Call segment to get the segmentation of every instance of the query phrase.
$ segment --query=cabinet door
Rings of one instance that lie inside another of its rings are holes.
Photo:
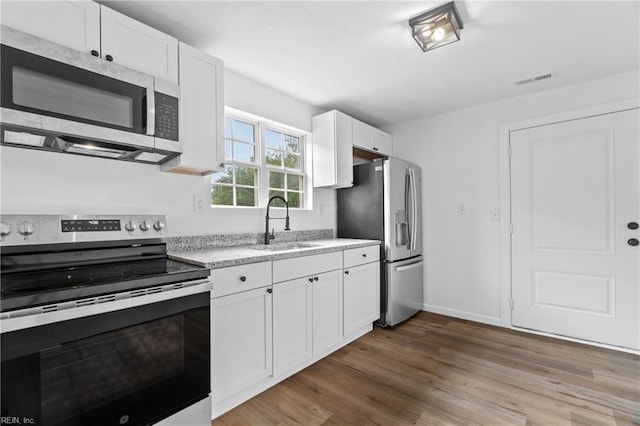
[[[312,285],[308,278],[302,278],[273,285],[273,371],[275,377],[311,358],[312,354]]]
[[[353,184],[353,135],[352,118],[336,110],[336,158],[337,166],[336,187],[351,187]]]
[[[344,293],[344,335],[347,336],[376,321],[380,316],[380,264],[376,262],[345,269],[344,274],[343,295]]]
[[[28,33],[40,38],[60,44],[89,54],[93,50],[100,52],[100,8],[99,4],[89,1],[3,1],[1,5],[1,24]]]
[[[373,140],[373,150],[379,153],[391,156],[392,154],[392,136],[384,131],[378,129],[374,129]]]
[[[202,175],[206,175],[224,169],[224,111],[223,62],[184,43],[179,43],[180,71],[180,83],[182,91],[181,108],[180,139],[182,146],[182,155],[162,165],[163,171]]]
[[[114,62],[126,67],[146,73],[174,83],[178,83],[178,43],[177,39],[110,9],[102,5],[101,10],[101,56],[109,61],[108,56],[112,57]]]
[[[334,348],[341,342],[343,334],[342,325],[343,321],[342,296],[343,291],[342,270],[330,271],[332,272],[323,273],[313,277],[312,291],[313,297],[313,355],[315,356]]]
[[[374,131],[375,129],[371,126],[358,120],[353,119],[353,146],[370,151],[374,151]]]
[[[335,109],[312,118],[313,146],[314,187],[331,187],[335,188],[352,186],[353,178],[352,131],[352,118]]]
[[[212,303],[211,323],[212,335],[211,347],[212,357],[212,389],[213,397],[222,399],[240,391],[265,378],[269,377],[272,373],[272,296],[268,288],[261,288],[214,299]]]

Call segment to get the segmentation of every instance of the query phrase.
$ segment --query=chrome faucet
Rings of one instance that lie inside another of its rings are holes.
[[[269,221],[270,219],[269,214],[269,210],[271,203],[274,199],[278,199],[282,200],[285,204],[286,208],[286,218],[272,218],[275,219],[285,219],[285,226],[284,230],[289,232],[290,228],[289,207],[287,200],[281,196],[275,195],[270,198],[267,204],[267,208],[265,220],[265,237],[264,244],[266,245],[270,244],[270,240],[275,238],[274,229],[269,235]]]

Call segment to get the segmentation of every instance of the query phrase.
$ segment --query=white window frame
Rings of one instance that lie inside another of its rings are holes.
[[[256,206],[219,205],[211,204],[212,208],[218,209],[231,208],[236,209],[240,208],[247,209],[265,208],[269,198],[269,171],[276,171],[285,173],[285,187],[282,191],[286,193],[286,174],[294,174],[302,176],[303,180],[300,191],[302,202],[300,207],[289,207],[294,210],[313,210],[313,198],[311,150],[310,144],[311,140],[309,132],[238,110],[225,106],[225,118],[230,118],[253,125],[257,160],[255,163],[246,163],[227,159],[225,154],[224,165],[235,165],[247,167],[254,167],[258,169],[257,178],[257,197]],[[267,129],[280,133],[284,133],[300,138],[300,164],[301,170],[284,167],[280,168],[266,164],[266,151],[265,134]],[[210,182],[213,191],[214,181]],[[236,200],[234,190],[234,205]],[[231,185],[237,187],[235,183]]]

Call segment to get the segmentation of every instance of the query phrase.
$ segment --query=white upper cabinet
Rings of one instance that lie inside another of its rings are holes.
[[[390,156],[392,152],[392,139],[391,135],[336,110],[332,110],[312,118],[313,145],[314,187],[322,187],[341,188],[353,186],[353,148],[371,152],[371,158],[383,156]]]
[[[121,65],[178,84],[178,43],[177,39],[110,9],[90,1],[10,1],[1,3],[2,24],[36,36],[104,59]]]
[[[222,61],[181,42],[179,43],[180,85],[182,90],[181,109],[180,140],[182,144],[183,152],[180,156],[162,165],[162,170],[166,171],[198,175],[206,175],[224,169],[224,70]]]
[[[384,131],[378,129],[374,129],[373,142],[372,150],[388,156],[392,156],[392,136]]]
[[[353,135],[352,118],[337,110],[333,110],[326,113],[313,117],[312,121],[313,135],[313,179],[314,187],[330,187],[339,188],[353,186],[353,172],[352,147]]]
[[[101,6],[101,29],[102,33],[101,56],[106,59],[132,69],[140,71],[174,83],[178,83],[178,43],[177,39],[103,6]]]
[[[390,156],[392,153],[392,140],[391,135],[356,119],[353,119],[353,146],[371,152],[386,156]]]
[[[2,24],[33,35],[89,54],[93,51],[100,52],[100,5],[90,1],[3,1],[0,6]]]
[[[373,147],[374,127],[367,124],[356,119],[353,119],[353,146],[365,149],[371,150]]]
[[[108,8],[101,6],[102,40],[102,57],[126,67],[134,69],[174,83],[178,83],[178,43],[177,39]]]

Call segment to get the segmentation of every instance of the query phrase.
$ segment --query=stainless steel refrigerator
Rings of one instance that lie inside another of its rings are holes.
[[[380,260],[381,296],[381,314],[378,323],[383,326],[393,326],[410,317],[422,309],[423,301],[423,275],[421,205],[421,168],[407,161],[393,158],[375,160],[369,163],[354,166],[353,171],[354,186],[337,190],[337,237],[375,239],[382,240]]]

